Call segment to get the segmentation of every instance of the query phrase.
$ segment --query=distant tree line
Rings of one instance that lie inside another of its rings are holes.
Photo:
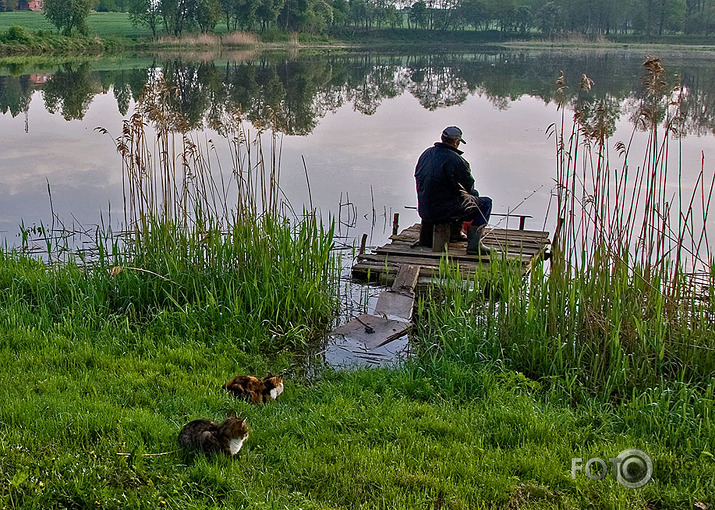
[[[45,11],[60,30],[81,30],[83,26],[81,19],[89,10],[129,12],[136,23],[148,26],[155,34],[164,33],[179,35],[185,32],[212,32],[220,22],[228,30],[266,31],[270,29],[314,33],[348,30],[352,31],[386,28],[408,28],[439,31],[458,30],[493,31],[516,34],[532,34],[549,37],[577,33],[589,35],[634,34],[657,36],[668,34],[710,35],[715,33],[715,0],[389,0],[46,0]],[[0,10],[27,9],[28,0],[0,0]]]
[[[185,30],[212,31],[220,18],[225,21],[227,29],[264,30],[274,27],[292,31],[320,33],[330,30],[363,30],[404,27],[431,30],[494,30],[513,33],[538,33],[549,37],[564,33],[602,34],[631,33],[662,35],[666,33],[711,34],[715,29],[715,0],[419,0],[415,2],[382,0],[98,0],[128,2],[128,10],[138,16],[156,14],[165,30],[177,34]]]

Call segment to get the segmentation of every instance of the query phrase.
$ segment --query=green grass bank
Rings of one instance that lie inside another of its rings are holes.
[[[441,31],[404,28],[336,31],[328,35],[301,33],[287,33],[276,29],[263,32],[236,32],[227,34],[225,23],[218,23],[212,34],[187,34],[179,38],[163,36],[153,41],[151,30],[144,26],[131,24],[128,13],[108,12],[91,12],[88,17],[89,36],[74,35],[70,37],[62,36],[41,12],[27,11],[0,12],[0,56],[17,55],[75,55],[185,48],[208,48],[321,46],[336,47],[352,46],[381,48],[402,47],[430,48],[440,51],[446,47],[458,50],[464,46],[503,45],[518,47],[601,48],[653,48],[688,49],[693,47],[708,50],[715,46],[715,38],[708,36],[671,35],[652,38],[637,35],[600,37],[595,39],[576,34],[546,40],[533,33],[515,34],[492,30],[479,32],[472,30]]]
[[[309,325],[330,314],[300,303],[289,321],[292,298],[278,299],[275,309],[250,301],[284,293],[287,288],[276,280],[257,290],[254,277],[243,280],[223,272],[219,280],[235,286],[222,297],[204,288],[205,276],[196,281],[199,297],[173,296],[164,280],[148,272],[126,269],[119,273],[98,268],[91,273],[71,265],[56,267],[7,253],[0,258],[0,355],[4,361],[0,377],[0,500],[6,508],[290,508],[688,508],[698,501],[712,504],[715,461],[713,457],[712,386],[704,393],[685,383],[664,383],[613,403],[585,395],[575,403],[565,389],[529,378],[482,352],[480,362],[469,357],[469,351],[419,356],[401,367],[340,372],[324,369],[319,377],[303,378],[297,350]],[[190,457],[177,450],[176,435],[183,424],[195,418],[221,420],[233,409],[249,420],[250,436],[236,459]],[[642,489],[625,489],[610,476],[595,481],[580,473],[571,478],[571,458],[611,458],[627,448],[641,448],[654,459],[654,479]],[[274,404],[257,406],[235,400],[220,388],[227,379],[239,373],[269,373],[286,372],[286,391]],[[443,330],[456,336],[476,334],[469,323],[455,321]],[[126,297],[110,308],[104,295],[114,292]],[[246,305],[227,307],[227,296]],[[163,272],[178,284],[181,273]],[[422,337],[426,348],[438,335]]]

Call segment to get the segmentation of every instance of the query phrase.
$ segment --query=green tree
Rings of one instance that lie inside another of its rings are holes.
[[[337,27],[343,27],[347,26],[348,21],[349,17],[349,6],[347,0],[332,0],[333,20],[333,25]]]
[[[428,15],[428,11],[426,3],[422,0],[418,0],[418,1],[412,4],[409,14],[408,18],[415,26],[423,29],[427,28],[429,20]]]
[[[686,12],[686,5],[684,0],[661,0],[660,11],[659,36],[662,35],[664,31],[679,32],[683,30],[685,22]]]
[[[633,5],[634,12],[633,17],[634,27],[647,35],[661,35],[666,31],[679,31],[686,27],[688,7],[685,0],[636,0]]]
[[[168,33],[172,33],[176,36],[180,36],[185,29],[190,29],[195,22],[195,14],[197,10],[197,0],[160,0],[158,5],[165,28]]]
[[[487,30],[489,24],[490,18],[487,4],[485,0],[461,0],[458,7],[457,6],[458,17],[463,20],[466,26],[472,26],[476,30]]]
[[[60,30],[64,35],[69,36],[75,28],[82,35],[88,35],[87,19],[91,5],[91,0],[45,0],[43,10],[46,18]]]
[[[285,0],[260,0],[256,13],[258,19],[261,25],[261,30],[264,31],[270,27],[270,25],[276,23],[279,14],[285,4]]]
[[[235,6],[234,0],[219,0],[221,11],[225,17],[227,31],[236,30],[235,21],[233,27],[231,24],[232,19],[236,19],[234,4]]]
[[[708,35],[712,32],[715,19],[714,13],[715,9],[715,0],[685,0],[686,5],[685,22],[685,29],[686,33],[695,34],[703,34]]]
[[[309,3],[308,0],[286,0],[283,8],[278,18],[279,23],[283,28],[284,30],[293,31],[299,31],[302,26],[309,7]]]
[[[323,33],[327,27],[332,23],[333,17],[332,8],[324,0],[318,0],[310,3],[303,25],[302,30],[316,34]]]
[[[156,40],[158,26],[161,19],[161,15],[158,2],[150,0],[131,0],[129,7],[129,15],[131,23],[135,26],[140,25],[144,25],[151,29],[153,37]]]
[[[207,33],[213,31],[219,19],[220,11],[220,6],[217,0],[199,0],[197,3],[195,13],[195,21],[202,33]]]
[[[235,10],[238,26],[244,29],[250,30],[254,28],[258,19],[257,12],[260,5],[260,0],[233,0],[235,4]]]
[[[540,8],[537,14],[537,24],[542,33],[550,37],[554,35],[558,30],[562,28],[562,12],[560,7],[552,1],[549,1]]]

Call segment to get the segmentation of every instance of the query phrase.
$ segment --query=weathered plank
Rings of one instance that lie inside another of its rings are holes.
[[[380,282],[383,284],[388,285],[393,281],[397,274],[399,265],[393,264],[388,265],[371,262],[363,262],[353,265],[352,272],[353,277],[357,279]],[[439,268],[434,266],[422,266],[420,270],[420,278],[430,278],[439,276]],[[459,266],[458,269],[463,278],[470,278],[476,271],[476,266],[469,267]]]
[[[399,272],[395,281],[392,286],[392,290],[396,292],[410,292],[414,291],[420,272],[420,266],[411,264],[400,265]]]
[[[378,300],[375,309],[375,314],[398,320],[411,321],[415,298],[414,294],[409,295],[389,290],[383,292],[378,296]]]
[[[420,273],[420,266],[409,264],[400,267],[391,289],[381,293],[379,297],[373,314],[363,314],[357,317],[333,331],[330,336],[341,336],[347,345],[363,345],[366,350],[376,349],[407,333],[412,326],[411,322],[415,298],[414,289]]]
[[[409,264],[416,264],[423,267],[428,266],[439,267],[441,257],[431,252],[415,252],[414,255],[400,252],[394,253],[386,253],[366,254],[359,256],[358,261],[361,262],[365,260],[381,263],[391,263],[400,265]],[[480,263],[487,263],[491,260],[489,256],[481,254],[477,255],[457,254],[453,252],[449,252],[448,261],[468,266],[478,265]],[[528,254],[522,255],[513,253],[507,255],[507,260],[524,263],[527,264],[533,255]]]
[[[427,257],[438,261],[445,253],[435,252],[423,247],[411,247],[407,245],[399,245],[392,244],[376,248],[374,254],[383,254]],[[543,243],[539,245],[535,244],[529,246],[519,245],[498,245],[494,243],[484,243],[489,247],[495,249],[499,254],[499,256],[505,255],[508,259],[515,259],[519,256],[525,256],[530,258],[539,251],[543,247]],[[462,243],[451,243],[447,251],[452,259],[459,260],[473,261],[477,259],[476,255],[466,253],[466,246]],[[490,257],[485,255],[484,258],[489,259]]]
[[[412,325],[411,322],[396,320],[370,314],[362,314],[345,324],[335,329],[330,336],[339,336],[348,337],[352,340],[356,340],[364,344],[366,349],[374,349],[406,334]]]

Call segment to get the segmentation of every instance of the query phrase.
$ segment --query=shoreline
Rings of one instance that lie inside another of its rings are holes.
[[[495,38],[493,34],[480,34],[448,33],[437,43],[420,32],[394,32],[378,31],[369,34],[369,40],[357,40],[353,37],[335,38],[302,34],[279,34],[280,40],[262,40],[257,32],[244,32],[201,34],[188,34],[179,38],[164,36],[154,40],[140,35],[136,37],[117,35],[64,36],[44,30],[34,30],[23,25],[18,39],[2,39],[7,33],[0,24],[0,63],[10,59],[19,59],[35,57],[88,57],[119,55],[129,53],[160,53],[180,50],[196,52],[224,52],[247,51],[253,52],[276,51],[387,51],[419,49],[428,52],[468,52],[476,49],[531,50],[597,51],[639,50],[643,51],[709,53],[715,51],[715,40],[683,41],[641,42],[637,40],[589,40],[573,37],[555,41],[506,39]],[[277,34],[271,34],[268,38],[272,39]]]

